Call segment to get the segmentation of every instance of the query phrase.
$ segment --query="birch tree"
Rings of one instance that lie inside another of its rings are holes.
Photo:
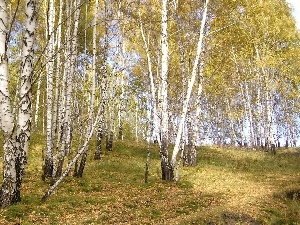
[[[189,103],[192,91],[196,77],[197,73],[198,64],[200,60],[202,50],[204,35],[205,23],[206,23],[209,0],[206,0],[202,17],[201,25],[199,33],[199,37],[196,56],[191,74],[190,81],[189,79],[187,92],[184,101],[182,111],[180,119],[180,125],[179,125],[176,139],[171,161],[171,164],[174,169],[174,165],[175,166],[177,159],[176,160],[179,151],[180,143],[181,138],[183,130],[183,126],[185,123],[186,117],[188,110]]]
[[[0,194],[1,206],[3,207],[11,205],[21,200],[20,187],[21,189],[22,179],[25,173],[25,165],[27,161],[28,146],[29,144],[31,128],[31,120],[32,82],[33,58],[34,38],[36,26],[37,10],[37,4],[35,0],[27,0],[25,6],[25,17],[26,15],[25,30],[23,40],[22,55],[20,81],[20,86],[18,108],[17,124],[14,123],[14,116],[12,112],[11,107],[9,88],[8,60],[7,55],[7,46],[9,38],[8,27],[8,18],[6,1],[0,1],[0,16],[1,20],[0,25],[0,54],[1,58],[0,65],[0,114],[1,130],[3,131],[4,139],[4,143],[3,147],[4,151],[3,179]],[[14,129],[16,126],[16,133],[14,137]]]
[[[109,78],[109,74],[107,66],[108,50],[108,25],[106,22],[104,27],[105,31],[104,38],[104,45],[102,49],[101,56],[101,65],[100,69],[101,81],[101,85],[100,89],[101,93],[100,108],[100,113],[99,122],[97,130],[97,144],[94,155],[94,159],[96,160],[100,160],[101,156],[101,147],[104,134],[105,109],[108,103],[108,94]],[[105,2],[105,11],[104,13],[106,19],[108,15],[107,2]]]
[[[37,4],[36,0],[26,0],[25,12],[26,18],[25,27],[25,31],[23,39],[22,57],[21,66],[20,91],[18,117],[18,122],[16,138],[17,146],[16,153],[17,159],[16,163],[17,181],[17,189],[19,193],[20,191],[23,176],[25,173],[25,164],[27,163],[29,142],[30,138],[31,130],[31,124],[32,102],[32,82],[33,72],[34,52],[35,36],[37,13]]]
[[[53,132],[52,125],[53,110],[52,112],[53,104],[53,85],[54,63],[54,33],[55,13],[54,0],[49,0],[49,6],[48,27],[48,39],[47,54],[48,62],[46,66],[47,80],[47,107],[46,118],[47,118],[46,122],[47,126],[46,131],[46,146],[45,159],[43,171],[43,177],[52,177],[53,173]]]
[[[13,137],[13,133],[15,128],[14,120],[14,116],[12,112],[10,99],[9,86],[8,62],[7,53],[7,47],[9,35],[8,31],[9,29],[9,25],[7,8],[7,4],[5,0],[1,0],[0,3],[0,45],[0,103],[1,129],[3,132],[4,143],[3,146],[4,155],[3,168],[3,178],[2,185],[0,193],[1,206],[7,206],[15,203],[19,201],[19,197],[17,191],[16,161],[15,150],[15,141]]]
[[[93,31],[93,36],[92,40],[93,44],[92,43],[93,48],[92,52],[93,56],[92,63],[92,71],[91,80],[90,95],[89,99],[90,99],[88,111],[88,122],[86,132],[86,140],[90,134],[90,130],[92,129],[94,113],[95,98],[96,84],[96,73],[97,53],[97,27],[99,8],[99,4],[98,0],[96,0],[94,7]],[[78,170],[74,172],[74,175],[78,177],[82,177],[85,165],[88,152],[88,146],[86,146],[83,152],[82,156]]]
[[[168,46],[168,0],[162,0],[162,4],[161,27],[161,77],[160,100],[159,109],[161,117],[160,128],[160,137],[161,141],[160,150],[161,160],[162,180],[173,180],[174,174],[173,168],[169,161],[168,148],[169,141],[168,126],[169,121],[168,110],[168,69],[169,64],[168,59],[169,55]]]
[[[77,0],[73,2],[74,12],[73,16],[74,26],[72,37],[69,41],[70,41],[69,50],[70,55],[66,58],[68,59],[68,63],[65,69],[67,69],[66,74],[66,81],[65,86],[66,84],[65,101],[65,109],[63,117],[63,122],[62,127],[63,125],[62,134],[62,141],[59,160],[58,163],[58,177],[61,173],[61,169],[66,155],[69,156],[71,152],[72,132],[72,122],[71,117],[72,109],[72,105],[73,97],[72,99],[73,87],[73,82],[74,78],[77,73],[77,59],[78,31],[80,15],[81,4],[81,0]],[[69,3],[72,4],[72,2]]]

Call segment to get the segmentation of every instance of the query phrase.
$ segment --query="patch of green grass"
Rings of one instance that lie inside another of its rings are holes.
[[[201,207],[206,207],[206,205],[204,203],[192,200],[189,200],[183,203],[183,205],[184,207],[190,210],[195,211]]]
[[[151,219],[156,219],[161,217],[161,212],[155,209],[152,209],[151,212]]]
[[[195,168],[181,167],[180,172],[180,179],[177,183],[161,181],[160,158],[157,145],[151,145],[151,157],[149,179],[149,183],[144,184],[144,177],[147,145],[143,143],[130,142],[125,140],[121,142],[115,141],[112,153],[103,150],[102,159],[97,161],[93,160],[93,151],[95,144],[95,140],[92,141],[84,173],[82,178],[74,178],[71,172],[45,203],[40,200],[46,190],[50,187],[48,183],[41,181],[42,151],[45,145],[44,136],[39,134],[33,134],[30,146],[29,157],[26,174],[22,188],[22,202],[16,205],[8,207],[0,211],[0,224],[66,224],[182,224],[209,224],[207,223],[224,224],[230,220],[241,223],[249,221],[262,221],[262,224],[296,224],[300,219],[300,201],[295,198],[290,199],[286,196],[287,191],[300,189],[299,173],[300,169],[298,149],[289,152],[285,149],[279,150],[275,156],[265,152],[243,151],[235,149],[223,149],[212,147],[198,147],[198,164]]]

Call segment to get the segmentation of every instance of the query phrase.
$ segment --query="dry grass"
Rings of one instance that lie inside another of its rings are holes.
[[[300,190],[300,167],[298,150],[294,148],[293,152],[282,149],[274,156],[267,153],[213,148],[199,148],[198,155],[198,166],[193,168],[181,168],[180,183],[160,182],[160,165],[158,151],[153,145],[150,175],[148,184],[144,184],[144,169],[146,153],[146,145],[127,142],[117,143],[113,152],[105,152],[101,161],[95,161],[89,157],[83,179],[68,177],[55,192],[48,201],[42,203],[40,200],[49,185],[41,181],[41,149],[44,144],[43,137],[35,135],[32,142],[27,173],[22,190],[22,203],[0,210],[0,224],[297,224],[300,219],[300,201],[296,198],[289,199],[286,193],[292,190]]]

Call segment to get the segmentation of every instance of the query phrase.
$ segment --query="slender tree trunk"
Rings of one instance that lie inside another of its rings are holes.
[[[145,183],[148,183],[149,176],[150,162],[151,150],[150,152],[151,142],[152,138],[154,129],[153,122],[153,111],[154,110],[150,109],[150,114],[149,123],[147,139],[147,154],[145,166],[145,174],[144,179]]]
[[[229,99],[226,99],[228,113],[229,121],[230,128],[231,138],[231,142],[234,143],[238,143],[239,141],[235,131],[234,124],[234,118],[232,114],[231,103],[230,105]]]
[[[31,93],[32,77],[33,51],[36,17],[36,1],[32,0],[27,0],[25,6],[26,23],[25,24],[25,33],[23,39],[23,48],[21,65],[20,94],[18,109],[19,115],[17,119],[18,124],[17,129],[16,136],[14,136],[14,130],[15,126],[14,121],[14,116],[11,109],[10,95],[9,90],[8,61],[7,57],[8,29],[8,18],[6,1],[0,1],[0,20],[1,18],[0,27],[1,32],[0,35],[0,107],[1,129],[3,132],[4,140],[3,151],[4,149],[3,172],[3,180],[0,192],[0,206],[5,207],[16,203],[21,200],[20,189],[22,181],[22,178],[25,172],[25,165],[27,161],[27,156],[31,127]]]
[[[204,73],[204,61],[202,61],[201,63],[200,61],[199,75],[198,86],[198,90],[196,98],[196,110],[194,118],[192,125],[193,134],[192,135],[192,141],[195,147],[195,148],[192,152],[194,160],[193,158],[193,162],[194,161],[193,165],[196,165],[197,163],[197,156],[196,145],[198,141],[199,131],[200,116],[201,110],[201,97],[203,89]]]
[[[91,83],[90,94],[89,99],[90,99],[88,111],[88,121],[86,133],[86,139],[87,139],[90,133],[91,128],[92,129],[94,113],[95,96],[96,84],[96,74],[97,44],[97,25],[98,13],[99,5],[98,0],[96,0],[94,8],[93,32],[93,53],[92,70]],[[75,171],[74,175],[78,177],[82,177],[85,166],[88,153],[88,144],[83,152],[79,167],[77,171]]]
[[[115,126],[114,117],[115,108],[113,100],[112,102],[111,100],[110,105],[108,108],[108,120],[107,124],[108,126],[106,140],[106,150],[111,151],[113,150],[114,131]],[[115,91],[109,91],[113,93]],[[113,88],[114,90],[114,87]]]
[[[124,43],[125,33],[125,29],[123,23],[124,16],[121,8],[122,4],[122,0],[119,0],[118,3],[118,18],[120,22],[119,23],[120,37],[121,35],[119,42],[120,47],[121,67],[121,82],[120,80],[121,90],[120,99],[118,113],[119,118],[118,131],[118,138],[119,140],[123,140],[123,128],[125,108],[125,87],[124,89],[125,83],[124,78],[124,74],[123,70],[125,69],[125,47]]]
[[[60,177],[51,187],[44,195],[42,198],[42,201],[44,201],[48,199],[49,197],[58,186],[69,173],[73,165],[77,162],[79,157],[82,155],[86,148],[89,143],[90,139],[91,139],[93,134],[96,127],[99,122],[101,111],[101,109],[99,108],[95,121],[93,124],[89,134],[86,138],[84,143],[73,159],[70,162],[65,170]]]
[[[192,120],[190,112],[187,117],[187,121],[188,137],[188,145],[186,149],[185,147],[184,154],[184,158],[183,165],[186,166],[196,166],[196,144],[194,141],[194,134],[193,125],[194,127]]]
[[[78,0],[73,3],[75,8],[74,13],[74,24],[73,35],[71,39],[70,48],[69,65],[70,70],[67,74],[66,79],[67,77],[66,100],[65,113],[64,117],[63,128],[63,136],[61,149],[60,156],[58,164],[57,176],[60,176],[62,171],[62,167],[64,160],[65,155],[69,156],[71,154],[71,150],[72,134],[73,133],[71,117],[72,109],[72,105],[73,97],[72,99],[73,84],[74,74],[76,73],[77,63],[77,47],[78,31],[80,11],[80,0]]]
[[[54,29],[55,17],[54,4],[54,0],[49,0],[49,5],[48,28],[48,47],[47,51],[48,61],[46,69],[47,71],[47,111],[46,116],[47,120],[46,137],[46,151],[44,169],[43,174],[44,172],[43,177],[52,177],[53,173],[53,135],[52,126],[53,110],[52,112],[53,106],[53,85],[54,63]]]
[[[198,64],[200,59],[200,55],[201,55],[204,36],[204,30],[206,21],[208,5],[210,0],[206,0],[200,29],[199,34],[200,32],[198,43],[196,56],[194,64],[192,71],[191,77],[188,84],[188,88],[185,99],[184,100],[183,107],[180,119],[180,123],[179,128],[176,139],[171,162],[171,166],[175,166],[176,162],[177,155],[180,149],[179,148],[181,138],[183,130],[183,125],[185,122],[186,116],[188,111],[188,107],[190,99],[197,72]]]
[[[138,110],[139,110],[138,105],[138,99],[136,95],[135,100],[135,138],[137,143],[139,140],[138,131],[139,127],[138,120],[139,120],[138,115],[139,117]]]
[[[72,7],[71,1],[66,1],[65,4],[66,9],[65,9],[67,17],[70,18],[67,22],[67,25],[65,34],[65,38],[66,46],[64,50],[64,60],[65,58],[63,75],[61,83],[62,83],[59,98],[58,117],[57,126],[58,132],[57,130],[56,150],[57,154],[56,161],[57,161],[56,166],[55,177],[59,176],[62,171],[63,164],[66,152],[65,153],[65,149],[66,131],[66,125],[65,121],[66,111],[66,106],[68,81],[71,65],[70,61],[71,49],[71,42],[70,44],[71,36],[71,31],[72,21],[71,17]]]
[[[58,122],[60,114],[59,115],[60,102],[60,98],[59,94],[60,90],[61,77],[60,75],[62,70],[61,67],[62,66],[61,59],[61,49],[62,27],[62,23],[63,7],[64,5],[62,0],[60,0],[59,7],[59,14],[57,31],[56,40],[56,46],[57,50],[56,59],[56,68],[55,75],[56,73],[55,81],[54,94],[55,94],[54,98],[53,113],[53,122],[52,126],[54,135],[55,135],[59,132],[58,126],[59,122]]]
[[[156,94],[157,90],[155,85],[153,72],[152,69],[152,62],[150,54],[149,43],[149,39],[150,38],[146,39],[145,33],[141,19],[140,17],[140,20],[140,28],[146,53],[147,58],[148,70],[149,77],[150,81],[151,99],[152,104],[151,104],[153,112],[153,132],[155,136],[159,136],[159,131],[160,123],[158,115],[157,104],[157,99]],[[160,147],[161,145],[161,138],[157,138],[157,140],[159,144]],[[140,12],[139,11],[139,16],[140,16]]]
[[[25,26],[25,33],[23,39],[23,47],[21,67],[21,72],[20,97],[18,114],[18,124],[16,138],[17,147],[16,152],[16,163],[17,185],[17,195],[20,202],[20,190],[23,176],[25,173],[25,165],[27,162],[28,149],[30,137],[31,130],[32,94],[32,83],[33,59],[34,55],[33,54],[36,24],[37,12],[37,4],[35,0],[27,0],[25,8],[26,21]]]
[[[4,155],[3,160],[3,177],[2,186],[0,192],[0,203],[2,207],[8,206],[17,202],[20,196],[18,196],[17,189],[16,167],[15,166],[16,161],[15,150],[15,142],[13,137],[14,127],[14,116],[12,112],[10,99],[9,86],[9,81],[8,60],[7,55],[8,33],[8,18],[6,1],[2,0],[0,2],[0,31],[1,29],[0,36],[0,107],[1,129],[3,133],[3,151]]]
[[[104,127],[105,107],[108,103],[107,102],[108,92],[107,94],[108,86],[108,72],[106,68],[107,63],[108,43],[108,28],[106,24],[105,29],[105,40],[104,47],[102,55],[102,59],[103,67],[102,65],[100,74],[102,75],[101,84],[101,91],[100,110],[101,110],[99,119],[99,123],[97,131],[97,144],[96,149],[94,155],[94,159],[96,160],[100,160],[102,147],[101,147],[104,134]],[[105,1],[105,18],[107,15],[107,4]]]
[[[274,80],[272,72],[268,69],[265,68],[258,46],[255,46],[255,49],[257,58],[261,64],[260,69],[261,72],[263,76],[263,81],[265,85],[265,93],[266,97],[265,98],[266,102],[265,103],[265,110],[266,116],[265,127],[264,132],[265,130],[265,145],[268,151],[270,151],[275,154],[275,146],[273,126],[273,86],[272,88],[273,83],[272,81]]]
[[[246,81],[245,84],[245,97],[246,105],[248,113],[249,122],[250,136],[250,146],[254,146],[255,144],[254,130],[253,125],[253,116],[251,102],[249,91],[249,87]]]
[[[169,161],[168,146],[169,143],[168,130],[169,117],[168,112],[168,63],[169,65],[168,59],[169,55],[168,46],[168,19],[167,0],[162,0],[162,10],[161,33],[161,87],[160,91],[161,91],[160,101],[161,123],[160,127],[161,143],[160,150],[161,160],[162,180],[168,180],[172,181],[174,178],[174,166],[173,168]]]
[[[36,102],[35,106],[34,119],[34,123],[33,125],[34,129],[38,129],[38,120],[39,116],[40,104],[41,86],[41,76],[38,77],[37,85]]]

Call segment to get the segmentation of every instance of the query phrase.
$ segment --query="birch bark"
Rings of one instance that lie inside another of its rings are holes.
[[[105,111],[105,107],[108,103],[107,104],[108,92],[107,94],[108,86],[108,72],[106,66],[107,62],[108,46],[108,26],[106,23],[105,28],[105,35],[104,46],[102,54],[102,62],[103,64],[100,69],[101,69],[100,74],[102,75],[101,82],[101,94],[100,107],[100,111],[99,124],[97,130],[97,146],[94,155],[94,159],[96,160],[100,160],[101,156],[102,145],[102,141],[104,134],[104,123]],[[107,2],[105,2],[105,17],[109,16],[108,15],[107,8]]]
[[[61,49],[62,27],[62,22],[63,10],[64,4],[62,0],[60,0],[59,5],[59,15],[56,32],[56,39],[55,43],[57,51],[56,56],[56,63],[55,80],[54,95],[53,114],[53,125],[52,123],[53,134],[56,134],[58,131],[58,123],[59,125],[58,119],[60,114],[59,113],[60,104],[59,97],[60,99],[59,92],[60,88],[61,76],[60,75],[62,70],[61,69],[62,64],[61,61]]]
[[[18,201],[20,201],[20,190],[23,176],[25,173],[25,165],[27,162],[28,149],[30,137],[31,128],[32,96],[32,79],[34,50],[34,46],[37,14],[37,5],[36,0],[26,0],[25,10],[26,20],[25,27],[25,31],[23,39],[23,44],[22,55],[21,68],[20,89],[19,93],[20,95],[18,115],[18,122],[16,138],[17,145],[16,152],[16,162],[17,184]]]
[[[125,34],[125,30],[123,22],[124,17],[123,14],[121,7],[122,1],[120,0],[118,2],[118,18],[120,22],[119,21],[120,38],[119,43],[120,53],[119,53],[121,60],[121,82],[120,80],[121,90],[120,99],[118,113],[119,118],[118,138],[119,140],[123,140],[123,125],[124,121],[125,105],[125,87],[124,89],[125,84],[124,77],[125,61],[125,46],[124,42]]]
[[[273,97],[272,80],[271,73],[267,68],[266,70],[265,65],[262,59],[262,56],[258,47],[259,46],[255,46],[256,56],[261,65],[259,68],[263,76],[263,80],[265,87],[264,86],[265,94],[265,101],[266,99],[265,108],[266,118],[264,130],[265,132],[265,147],[266,145],[268,151],[273,151],[271,152],[275,153],[275,142],[273,134],[274,133],[273,116],[273,106],[272,108],[273,101]]]
[[[149,42],[149,38],[146,38],[146,37],[143,25],[140,14],[140,12],[139,11],[140,21],[140,28],[146,54],[147,59],[148,71],[150,82],[151,99],[151,103],[153,114],[153,134],[156,136],[158,136],[159,130],[159,121],[157,107],[157,99],[156,95],[157,89],[154,82],[154,77],[152,67],[152,62],[150,54]],[[159,145],[160,147],[161,145],[161,139],[159,138],[155,139],[158,141]]]
[[[76,73],[77,63],[77,45],[79,20],[80,12],[80,0],[78,0],[73,3],[74,5],[74,26],[72,38],[70,40],[70,45],[69,66],[69,70],[66,75],[66,86],[67,84],[66,91],[65,100],[66,104],[65,107],[65,111],[63,123],[62,138],[62,144],[60,152],[60,155],[57,168],[57,175],[55,176],[60,176],[65,156],[69,156],[71,150],[72,132],[72,124],[71,117],[72,107],[72,103],[73,97],[72,99],[73,86],[74,74]]]
[[[67,25],[65,33],[65,40],[66,46],[64,50],[64,58],[65,60],[63,69],[64,68],[62,76],[62,82],[59,99],[58,116],[57,126],[58,130],[58,134],[56,146],[57,155],[56,160],[57,161],[54,173],[58,177],[62,170],[62,167],[65,155],[65,148],[64,144],[65,144],[64,140],[66,139],[66,126],[65,122],[66,106],[66,100],[68,81],[71,65],[70,59],[71,51],[71,35],[72,21],[71,17],[73,9],[71,1],[65,1],[66,12],[66,16],[71,19],[67,20]]]
[[[199,33],[200,33],[198,43],[196,56],[191,75],[190,79],[188,83],[188,88],[185,99],[184,100],[183,107],[181,115],[180,123],[176,139],[175,144],[172,155],[171,164],[172,168],[176,164],[177,156],[180,149],[180,142],[183,130],[183,124],[185,123],[186,117],[188,111],[188,107],[190,99],[197,72],[198,65],[200,58],[201,55],[204,36],[204,31],[207,15],[209,0],[206,0],[203,13],[200,30]]]
[[[13,137],[14,127],[15,129],[14,120],[14,116],[12,112],[10,99],[9,86],[8,57],[7,59],[8,28],[8,20],[7,5],[5,0],[1,0],[0,3],[0,106],[1,128],[3,135],[4,139],[3,148],[4,155],[3,160],[3,179],[1,188],[0,193],[0,205],[3,207],[16,203],[19,200],[17,194],[17,189],[16,170],[15,166],[16,162],[15,149],[15,141]]]
[[[75,156],[70,162],[65,170],[60,177],[51,187],[44,195],[42,198],[42,201],[46,201],[53,192],[63,180],[69,173],[72,167],[77,161],[81,155],[82,155],[86,148],[89,143],[90,140],[98,123],[99,123],[101,113],[101,109],[100,106],[95,120],[92,126],[88,136],[86,138],[84,143]]]
[[[34,123],[33,125],[34,129],[38,129],[38,122],[40,106],[40,102],[41,88],[41,80],[42,82],[40,75],[38,78],[37,85],[36,102],[35,106],[34,119]]]
[[[36,25],[36,18],[37,14],[36,9],[36,0],[27,0],[25,6],[25,14],[26,18],[25,27],[25,33],[23,39],[23,45],[22,54],[20,83],[18,112],[16,137],[14,134],[14,127],[15,129],[14,116],[11,109],[9,87],[8,64],[7,52],[8,34],[8,18],[6,1],[0,1],[0,84],[0,123],[4,138],[3,151],[4,149],[3,174],[3,180],[0,192],[0,206],[5,207],[13,204],[21,200],[20,189],[22,181],[22,178],[25,172],[25,165],[27,161],[27,156],[31,127],[31,93],[32,79],[33,53],[34,37]]]
[[[98,18],[99,4],[98,0],[96,0],[94,8],[93,30],[93,52],[92,71],[90,92],[90,96],[89,99],[90,99],[88,111],[88,123],[86,133],[86,139],[88,139],[88,137],[92,128],[93,123],[94,111],[95,100],[96,80],[96,69],[97,49],[97,24]],[[77,172],[76,170],[74,175],[78,177],[82,177],[85,165],[88,152],[88,146],[86,146],[82,155],[82,157],[78,171]]]
[[[191,121],[191,114],[189,117],[190,121],[190,128],[188,136],[188,153],[186,156],[184,163],[185,166],[196,166],[197,162],[197,152],[196,147],[198,139],[199,131],[199,127],[198,129],[199,124],[201,108],[201,103],[200,101],[202,93],[203,87],[203,80],[204,66],[204,62],[200,62],[199,77],[198,90],[197,92],[195,104],[196,106],[196,110],[194,116],[193,121]]]
[[[174,180],[174,171],[172,166],[169,161],[168,148],[168,125],[169,121],[168,110],[168,63],[169,65],[168,59],[169,55],[168,48],[168,12],[167,8],[168,0],[162,0],[162,9],[161,32],[161,85],[160,106],[161,118],[160,127],[161,143],[160,150],[161,160],[162,180]]]
[[[44,167],[44,172],[43,177],[52,177],[53,171],[53,137],[52,126],[52,122],[53,94],[53,90],[54,56],[54,25],[55,19],[54,4],[54,0],[49,0],[49,5],[48,28],[48,45],[47,52],[48,62],[46,67],[47,73],[47,106],[46,119],[47,117],[46,124],[47,122],[46,129],[46,151]]]

